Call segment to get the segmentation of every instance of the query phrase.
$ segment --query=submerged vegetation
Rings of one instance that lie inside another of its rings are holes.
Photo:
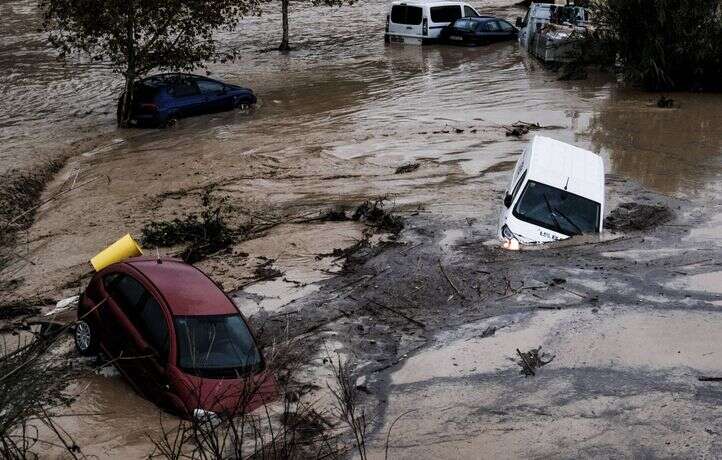
[[[55,410],[69,405],[72,399],[66,392],[66,388],[76,375],[69,361],[59,356],[60,340],[64,331],[56,331],[51,335],[35,335],[23,343],[19,337],[16,344],[10,344],[5,340],[0,346],[0,458],[13,459],[39,458],[37,451],[50,445],[58,446],[66,453],[68,458],[78,458],[82,456],[80,449],[66,432],[55,423]],[[52,434],[53,440],[42,439],[40,433],[43,428]]]
[[[581,58],[585,63],[609,64],[616,65],[627,81],[640,85],[649,90],[722,90],[722,0],[597,0],[591,4],[595,26],[589,37]]]
[[[145,246],[166,247],[182,244],[186,245],[180,255],[183,260],[190,263],[196,262],[215,252],[225,249],[235,242],[238,230],[232,228],[228,225],[226,217],[231,208],[227,198],[215,198],[208,189],[202,196],[201,200],[203,208],[199,214],[191,214],[181,218],[176,218],[170,221],[150,222],[142,228],[142,241]]]
[[[357,207],[351,218],[351,220],[364,222],[380,231],[384,231],[394,234],[398,234],[404,227],[404,223],[402,218],[384,209],[387,198],[383,197],[372,201],[368,200]]]

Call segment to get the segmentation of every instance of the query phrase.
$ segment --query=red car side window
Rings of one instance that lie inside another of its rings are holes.
[[[133,321],[133,317],[136,316],[139,303],[147,291],[137,280],[125,274],[116,274],[116,278],[110,280],[110,284],[106,284],[110,294],[119,305],[126,315]]]
[[[140,310],[137,326],[151,346],[157,351],[163,363],[167,362],[169,347],[169,332],[165,317],[162,308],[158,302],[152,295],[148,295],[147,299]]]

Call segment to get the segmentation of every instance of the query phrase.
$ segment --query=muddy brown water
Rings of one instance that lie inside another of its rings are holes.
[[[39,19],[34,0],[0,2],[0,171],[26,167],[65,150],[75,154],[49,190],[79,171],[79,179],[104,178],[41,210],[29,236],[28,254],[35,266],[19,261],[1,276],[24,280],[13,296],[44,295],[59,298],[73,293],[73,289],[58,289],[83,270],[90,256],[128,230],[136,234],[144,222],[198,206],[193,197],[168,198],[165,193],[214,185],[253,213],[273,209],[285,214],[314,211],[332,204],[353,205],[366,198],[388,194],[401,212],[416,210],[444,218],[480,220],[488,239],[506,176],[528,138],[506,137],[502,126],[521,120],[553,127],[540,133],[602,153],[609,173],[658,193],[701,203],[694,211],[676,210],[698,220],[687,242],[719,245],[719,177],[722,154],[722,95],[673,94],[675,109],[658,109],[655,95],[624,87],[608,76],[594,74],[586,81],[561,82],[511,43],[478,48],[384,46],[382,37],[386,3],[375,0],[341,8],[292,7],[291,29],[293,52],[285,54],[267,50],[277,45],[280,16],[272,7],[262,17],[245,19],[237,32],[219,35],[223,46],[239,48],[241,58],[233,64],[209,66],[211,76],[253,88],[259,96],[258,108],[249,113],[226,113],[183,120],[176,130],[116,130],[114,121],[115,99],[122,82],[105,66],[83,62],[59,63],[37,29]],[[237,297],[249,308],[265,305],[271,309],[318,289],[314,282],[332,276],[337,267],[315,256],[331,249],[323,244],[351,245],[361,230],[347,223],[280,228],[265,239],[233,248],[252,255],[245,262],[206,261],[202,267],[231,291],[248,280],[259,256],[278,259],[277,266],[289,272],[286,278],[247,288]],[[66,425],[91,454],[140,456],[149,446],[143,432],[157,428],[157,410],[133,394],[119,377],[90,374],[80,385],[86,391],[72,409],[94,415],[70,420]],[[479,9],[512,19],[522,12],[503,0],[477,1]],[[718,273],[676,281],[680,287],[719,285]],[[396,167],[418,161],[422,166],[412,174],[393,175]],[[413,396],[391,400],[397,413],[416,403]],[[450,229],[448,244],[462,237],[463,230]],[[626,200],[624,196],[609,196],[610,205]],[[395,378],[408,380],[406,367]],[[106,425],[113,430],[89,434]],[[625,336],[623,343],[638,344]]]

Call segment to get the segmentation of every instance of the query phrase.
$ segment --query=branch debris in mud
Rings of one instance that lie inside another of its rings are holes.
[[[273,259],[266,259],[264,262],[257,266],[254,270],[255,277],[259,280],[273,280],[283,276],[283,273],[279,270],[273,267],[275,260]]]
[[[538,123],[527,122],[523,121],[518,121],[508,126],[503,126],[506,131],[506,136],[520,137],[532,131],[547,129],[561,129],[561,126],[543,126]]]
[[[418,163],[411,163],[404,165],[400,166],[395,170],[395,174],[404,174],[413,172],[420,168],[420,164]]]
[[[385,231],[394,234],[398,234],[404,227],[403,220],[398,216],[394,215],[385,209],[386,198],[382,197],[372,201],[368,200],[358,206],[351,218],[356,221],[365,222],[378,230]]]
[[[369,299],[370,302],[376,306],[382,308],[391,312],[397,315],[418,326],[423,329],[427,327],[425,324],[412,318],[396,309],[387,306],[379,302],[372,299]],[[354,299],[353,297],[349,296],[349,298]]]
[[[604,227],[614,231],[635,231],[646,230],[655,227],[672,220],[674,216],[669,208],[661,204],[651,205],[629,202],[621,204],[611,212],[609,216],[605,219]]]
[[[460,298],[462,299],[466,298],[464,296],[458,289],[449,277],[445,271],[443,266],[440,259],[439,261],[438,259],[438,264],[441,272],[447,281],[448,283]]]
[[[556,356],[541,352],[541,345],[538,348],[530,350],[526,352],[521,352],[517,347],[516,351],[521,360],[517,362],[521,367],[520,375],[535,376],[536,374],[535,370],[551,362]]]

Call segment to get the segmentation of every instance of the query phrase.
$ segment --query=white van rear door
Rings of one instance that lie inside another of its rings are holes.
[[[402,4],[392,5],[389,26],[389,35],[408,36],[420,37],[422,34],[422,23],[423,11],[422,7],[418,6]]]

